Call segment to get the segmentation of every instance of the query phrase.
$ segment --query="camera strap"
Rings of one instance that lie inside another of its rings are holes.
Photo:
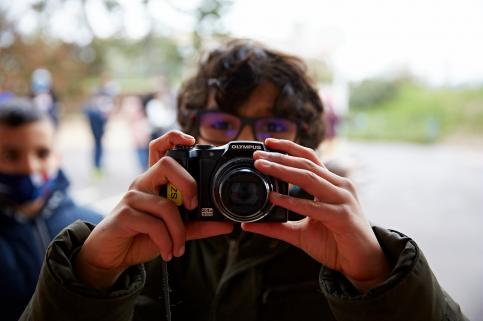
[[[162,294],[164,303],[166,318],[167,321],[171,321],[170,297],[170,295],[168,274],[167,261],[166,263],[163,259],[161,266],[162,266]]]

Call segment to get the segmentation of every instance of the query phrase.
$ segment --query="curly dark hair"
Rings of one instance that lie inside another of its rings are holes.
[[[315,149],[323,139],[324,133],[324,126],[322,121],[323,105],[315,87],[308,75],[305,63],[297,57],[273,50],[251,40],[235,39],[228,42],[219,48],[207,53],[205,57],[200,60],[196,74],[184,82],[177,95],[178,120],[183,131],[192,134],[196,133],[194,127],[195,119],[193,111],[206,109],[210,91],[215,90],[215,100],[220,109],[227,112],[235,113],[240,105],[246,101],[254,89],[263,82],[270,81],[279,88],[279,95],[273,108],[274,115],[300,121],[304,124],[298,138],[300,144]]]

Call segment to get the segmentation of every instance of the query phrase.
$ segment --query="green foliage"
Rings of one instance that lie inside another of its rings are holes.
[[[392,81],[381,79],[368,79],[356,84],[351,86],[351,92],[349,100],[349,104],[352,109],[367,109],[390,100],[396,95],[398,87],[396,81]]]
[[[130,40],[122,38],[114,38],[103,40],[98,40],[95,42],[96,50],[103,60],[102,67],[110,73],[114,78],[124,78],[128,77],[137,78],[148,77],[163,75],[168,79],[170,83],[175,83],[179,81],[185,58],[183,56],[176,42],[173,38],[152,36],[138,40]],[[98,73],[102,71],[98,69]]]
[[[139,40],[128,39],[123,20],[128,7],[124,1],[116,0],[103,0],[99,1],[105,12],[105,24],[110,24],[114,29],[111,38],[100,38],[92,24],[92,17],[87,9],[88,0],[38,0],[31,3],[24,13],[33,15],[32,21],[38,25],[34,34],[24,34],[18,31],[18,24],[21,20],[21,16],[11,11],[10,7],[0,5],[0,87],[22,94],[28,93],[30,74],[36,67],[45,67],[52,72],[56,88],[62,98],[66,96],[68,101],[82,100],[101,73],[106,72],[115,80],[121,80],[122,85],[121,90],[135,92],[155,89],[156,85],[152,85],[156,76],[163,75],[171,85],[176,85],[181,81],[182,73],[193,60],[194,55],[198,53],[205,39],[225,36],[222,18],[232,5],[232,0],[203,0],[198,3],[196,8],[187,10],[177,8],[174,1],[164,0],[169,5],[181,13],[192,16],[195,20],[192,42],[188,43],[179,37],[163,35],[158,26],[164,24],[153,15],[149,5],[154,0],[142,0],[145,19],[148,24],[148,32]],[[60,41],[52,24],[54,16],[62,13],[72,2],[78,2],[79,8],[75,13],[73,19],[78,27],[78,35],[82,35],[82,45]]]
[[[306,61],[308,69],[311,74],[312,77],[316,83],[331,83],[333,79],[333,76],[331,68],[329,66],[326,61],[320,59],[314,58],[312,59],[307,59]]]
[[[78,99],[84,93],[82,88],[79,84],[79,79],[82,79],[88,75],[89,69],[86,63],[79,58],[79,52],[80,48],[75,45],[52,41],[48,42],[38,38],[29,39],[29,41],[24,41],[15,34],[16,38],[12,45],[6,48],[1,48],[0,61],[0,88],[6,89],[11,91],[18,95],[26,96],[30,94],[31,76],[32,72],[37,68],[41,67],[46,68],[51,71],[53,79],[53,85],[56,92],[60,97],[64,108],[68,109],[71,108],[71,103]]]
[[[195,23],[192,38],[193,48],[198,52],[202,47],[202,42],[205,37],[215,36],[222,37],[226,36],[225,29],[221,21],[222,17],[229,9],[234,2],[231,0],[201,0],[195,12]]]
[[[483,135],[483,88],[477,89],[461,89],[441,88],[433,89],[410,83],[404,83],[399,86],[396,94],[393,98],[374,105],[364,110],[352,109],[345,125],[344,132],[348,137],[362,139],[393,140],[400,140],[424,143],[431,143],[443,140],[447,137],[455,134],[462,135]]]

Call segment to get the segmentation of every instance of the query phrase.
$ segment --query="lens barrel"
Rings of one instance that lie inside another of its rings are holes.
[[[237,222],[254,222],[260,220],[268,214],[273,207],[269,200],[269,194],[273,189],[273,185],[268,177],[256,170],[253,165],[253,160],[249,158],[234,158],[223,165],[219,168],[213,177],[212,185],[212,195],[214,203],[220,213],[230,220]]]

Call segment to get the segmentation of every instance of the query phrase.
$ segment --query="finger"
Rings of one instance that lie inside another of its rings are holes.
[[[186,230],[187,240],[191,240],[205,238],[214,236],[219,235],[232,233],[233,229],[233,223],[229,222],[209,222],[193,221],[186,223]]]
[[[141,212],[135,209],[125,206],[118,214],[119,218],[117,221],[121,224],[123,228],[131,231],[133,235],[140,234],[146,234],[158,248],[160,254],[166,262],[172,258],[172,241],[167,230],[166,226],[163,221],[153,216]]]
[[[148,193],[157,195],[159,192],[159,187],[170,182],[179,190],[182,196],[184,205],[186,208],[191,209],[197,207],[197,187],[195,179],[178,163],[173,158],[165,156],[159,160],[156,164],[152,166],[143,174],[136,179],[131,185],[130,189],[137,189]]]
[[[261,172],[269,176],[272,176],[281,180],[298,186],[310,194],[318,198],[319,199],[329,203],[339,203],[343,201],[345,196],[342,189],[339,188],[311,171],[287,166],[261,159],[257,159],[254,164],[255,168]]]
[[[167,199],[154,195],[134,190],[130,190],[124,197],[125,201],[134,209],[156,217],[162,220],[166,226],[173,244],[172,252],[174,256],[179,257],[184,253],[184,249],[186,237],[186,231],[178,209],[175,203]]]
[[[299,145],[292,141],[288,140],[284,140],[272,138],[267,138],[265,141],[265,145],[271,149],[287,153],[294,156],[301,157],[307,159],[320,166],[324,166],[325,167],[317,155],[316,155],[315,151],[309,148]]]
[[[253,156],[254,160],[259,159],[263,159],[290,167],[293,167],[310,171],[325,179],[333,184],[337,186],[343,186],[343,179],[332,173],[325,167],[313,162],[309,159],[301,157],[278,153],[279,152],[274,152],[256,151]]]
[[[149,166],[153,166],[158,160],[164,156],[169,149],[171,149],[177,145],[193,145],[195,142],[195,138],[189,135],[185,134],[180,131],[172,130],[163,135],[157,139],[153,140],[149,143]]]
[[[285,208],[291,211],[314,219],[328,225],[333,224],[342,215],[341,207],[337,205],[325,203],[313,200],[302,199],[285,195],[275,192],[270,192],[270,200],[272,204]]]

